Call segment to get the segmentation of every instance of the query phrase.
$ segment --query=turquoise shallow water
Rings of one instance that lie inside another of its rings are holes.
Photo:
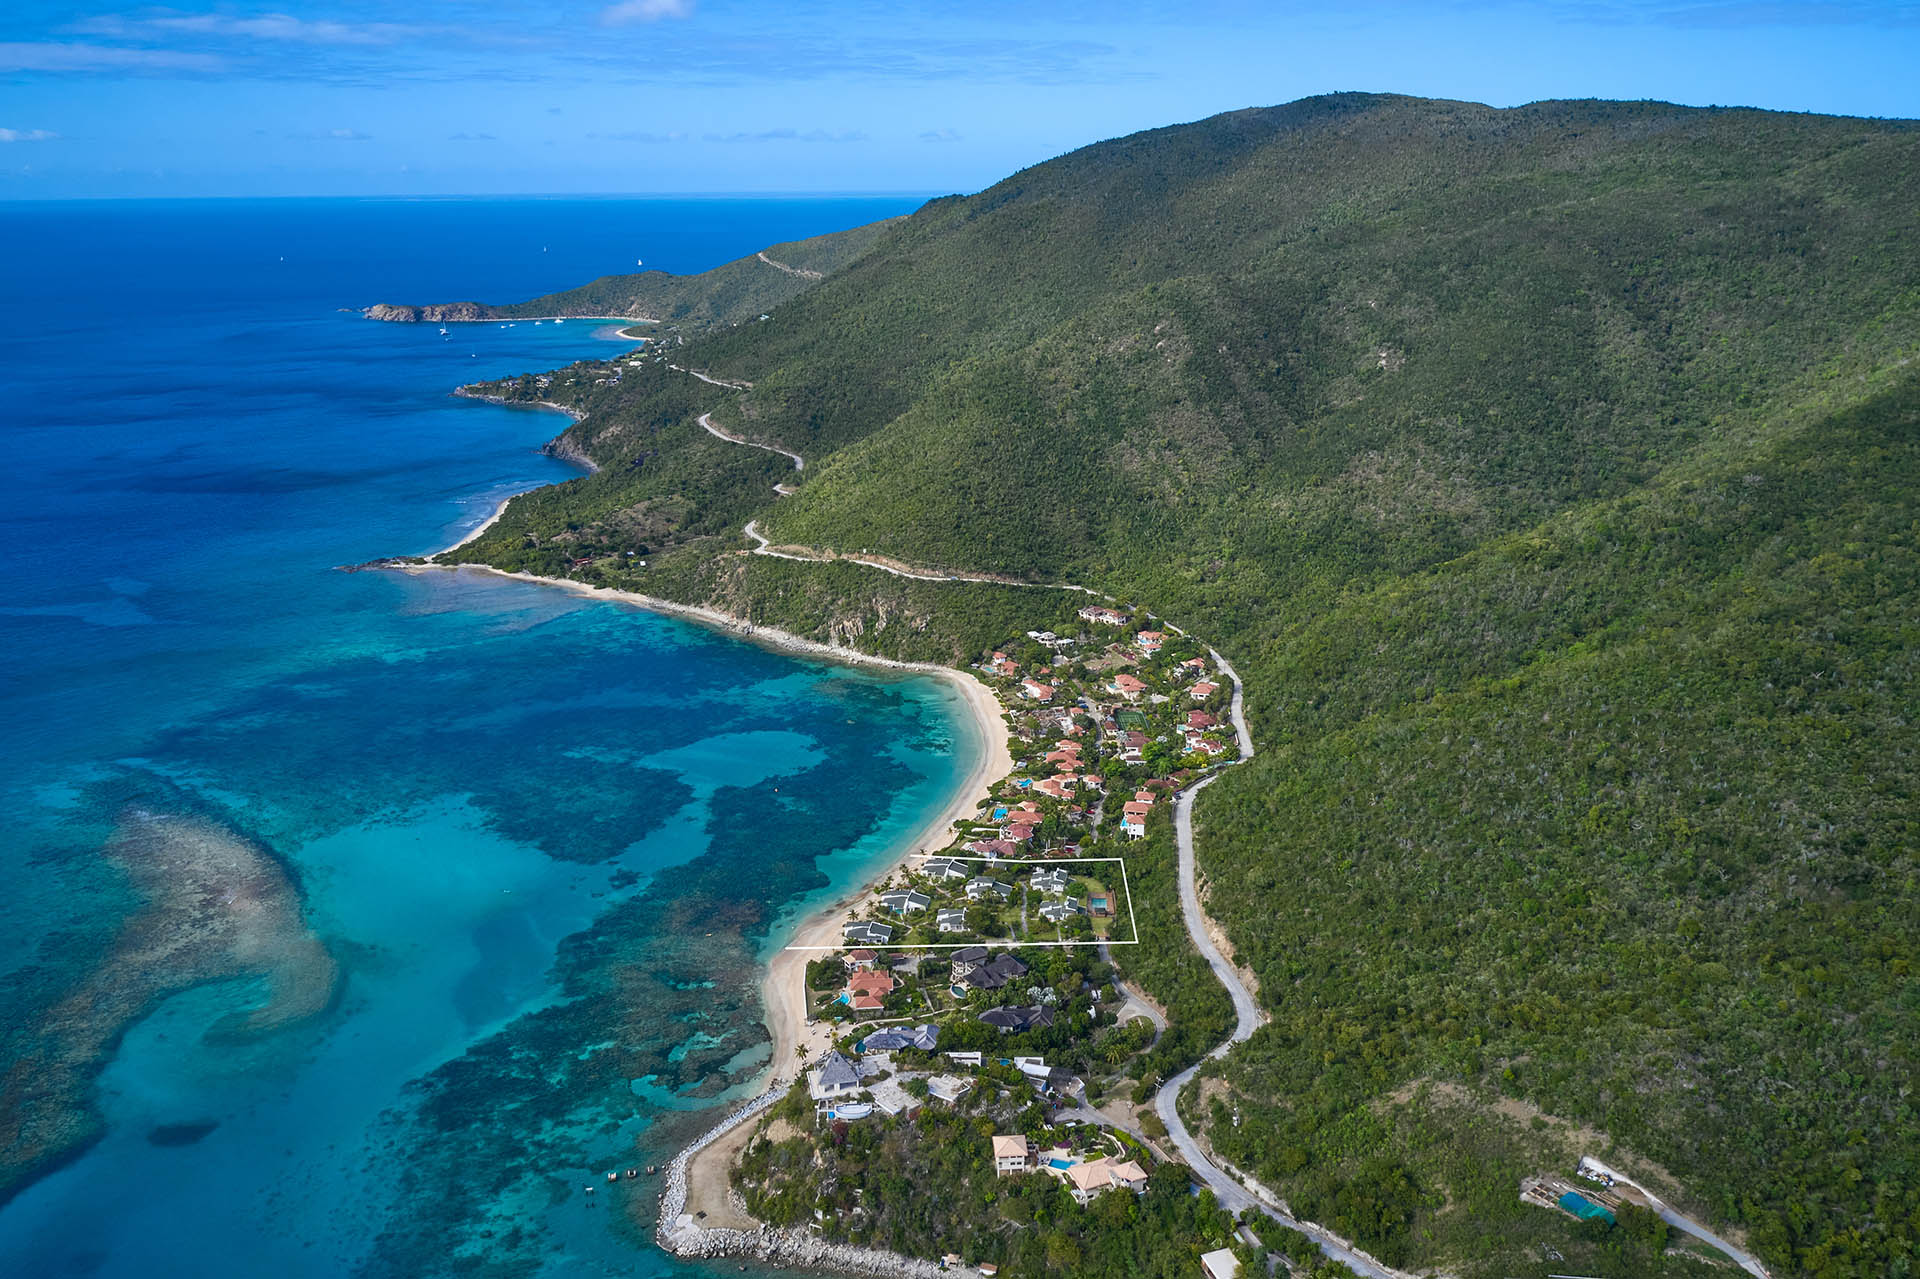
[[[633,242],[679,246],[678,270],[905,209],[910,202],[616,202],[414,206],[324,202],[235,207],[0,208],[0,229],[79,265],[10,275],[5,320],[7,371],[28,409],[5,427],[21,494],[4,514],[8,588],[0,604],[0,787],[10,819],[0,867],[0,1018],[9,1069],[48,1050],[64,997],[112,956],[140,899],[101,849],[132,811],[194,817],[279,859],[298,886],[304,915],[343,973],[333,1007],[275,1033],[240,1040],[208,1031],[273,993],[246,974],[164,997],[128,1027],[88,1094],[102,1133],[84,1153],[0,1206],[0,1253],[11,1273],[118,1276],[674,1272],[627,1225],[623,1198],[657,1193],[645,1179],[583,1196],[607,1168],[661,1161],[767,1062],[754,984],[782,908],[860,878],[953,789],[978,746],[952,693],[939,682],[803,661],[656,615],[477,574],[339,574],[332,565],[451,541],[506,492],[567,474],[534,450],[560,419],[446,399],[460,378],[547,366],[601,347],[589,325],[464,331],[451,343],[427,327],[373,325],[331,309],[389,297],[516,296],[619,268]],[[281,271],[281,246],[306,251],[297,271]]]

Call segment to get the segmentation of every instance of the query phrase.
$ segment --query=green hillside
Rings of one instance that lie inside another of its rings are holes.
[[[1100,587],[1137,600],[1214,642],[1244,675],[1260,754],[1203,794],[1196,817],[1212,909],[1259,982],[1274,1024],[1229,1058],[1193,1115],[1224,1156],[1393,1264],[1491,1276],[1533,1272],[1565,1225],[1517,1201],[1518,1180],[1572,1154],[1608,1149],[1792,1276],[1910,1275],[1920,1243],[1920,1121],[1910,1096],[1920,1024],[1915,654],[1920,652],[1920,224],[1920,130],[1909,123],[1583,101],[1514,108],[1343,94],[1121,138],[1027,170],[975,196],[934,201],[760,324],[719,330],[676,351],[674,362],[754,385],[742,393],[695,382],[647,356],[612,386],[584,377],[561,398],[590,412],[566,437],[603,469],[515,504],[463,557],[620,583],[903,654],[965,658],[1007,632],[1007,598],[1044,611],[1037,592],[927,586],[740,554],[746,518],[781,542]],[[804,453],[805,472],[700,431],[705,410],[732,431]],[[1171,1001],[1194,968],[1141,973]],[[644,523],[648,569],[624,557]]]

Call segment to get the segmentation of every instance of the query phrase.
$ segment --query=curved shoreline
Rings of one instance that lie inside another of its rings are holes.
[[[762,996],[774,1050],[767,1068],[775,1077],[810,1037],[803,980],[808,952],[793,947],[837,943],[839,924],[850,906],[918,853],[945,847],[954,820],[972,815],[989,796],[992,785],[1013,771],[1009,733],[1001,705],[993,692],[971,674],[950,666],[885,658],[809,639],[775,628],[757,626],[720,611],[628,591],[595,587],[581,582],[477,565],[442,565],[429,557],[424,563],[389,566],[410,575],[430,571],[466,572],[554,587],[591,600],[612,601],[694,622],[765,647],[848,665],[869,666],[938,678],[954,690],[978,729],[982,749],[975,763],[954,790],[951,800],[914,828],[913,835],[899,842],[884,866],[857,889],[798,917],[782,947],[772,955],[762,982]]]

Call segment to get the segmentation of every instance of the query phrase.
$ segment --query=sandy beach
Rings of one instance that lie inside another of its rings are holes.
[[[841,940],[841,923],[874,888],[872,884],[804,918],[772,959],[762,987],[767,1023],[773,1042],[772,1062],[778,1075],[789,1078],[800,1054],[810,1058],[831,1043],[832,1029],[824,1024],[808,1025],[804,968],[822,952],[801,947],[837,947]],[[1013,772],[1007,725],[998,698],[978,680],[953,668],[929,666],[915,668],[949,680],[966,703],[986,746],[947,806],[929,818],[900,849],[877,879],[884,880],[913,856],[943,850],[951,842],[953,822],[972,818],[991,795],[990,787]]]

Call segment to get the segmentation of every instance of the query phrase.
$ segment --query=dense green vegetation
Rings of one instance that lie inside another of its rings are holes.
[[[1221,1068],[1222,1103],[1190,1106],[1223,1156],[1404,1264],[1495,1276],[1535,1263],[1552,1215],[1517,1204],[1518,1179],[1598,1144],[1755,1248],[1784,1276],[1910,1275],[1920,1243],[1920,1128],[1908,1090],[1920,1037],[1912,942],[1920,933],[1914,658],[1920,650],[1920,218],[1911,195],[1920,135],[1911,124],[1613,103],[1543,103],[1517,110],[1346,94],[1124,138],[1028,170],[974,197],[935,201],[763,323],[719,330],[678,350],[675,362],[755,383],[738,395],[663,370],[625,381],[571,434],[604,469],[515,510],[472,554],[505,563],[588,528],[598,540],[583,574],[634,582],[613,515],[644,501],[682,504],[641,588],[889,652],[963,659],[1069,601],[1041,591],[905,582],[847,565],[800,565],[738,553],[737,522],[754,517],[777,541],[1096,586],[1139,601],[1219,646],[1245,677],[1260,754],[1204,793],[1196,817],[1212,905],[1274,1018]],[[1201,1039],[1226,1015],[1203,972],[1169,944],[1117,955]],[[1177,937],[1167,831],[1132,853],[1143,937]],[[807,471],[687,432],[694,409],[807,455]]]

